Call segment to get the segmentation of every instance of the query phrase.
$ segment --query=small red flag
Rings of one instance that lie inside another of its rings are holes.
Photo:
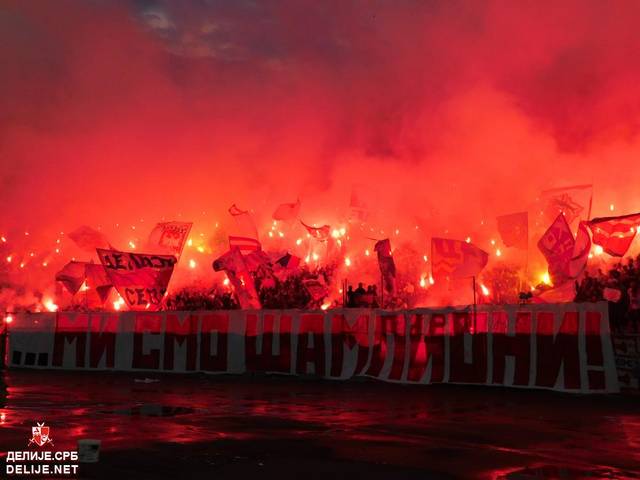
[[[514,247],[527,250],[528,246],[528,212],[521,212],[497,217],[497,229],[506,247]]]
[[[634,239],[640,224],[640,213],[635,213],[627,215],[614,217],[605,217],[593,219],[588,223],[593,235],[593,243],[602,247],[604,251],[610,255],[621,257],[625,255]]]
[[[457,240],[438,238],[432,238],[431,244],[432,256],[432,276],[435,278],[448,278],[455,279],[472,277],[478,275],[486,265],[488,261],[488,253],[484,251],[472,244]]]
[[[330,225],[325,225],[321,227],[313,227],[308,225],[301,221],[301,223],[307,230],[311,236],[321,241],[325,241],[329,238],[331,229]]]

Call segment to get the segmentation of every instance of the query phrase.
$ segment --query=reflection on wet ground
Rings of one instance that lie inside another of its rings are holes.
[[[5,373],[6,395],[0,398],[0,456],[11,450],[25,449],[36,421],[48,424],[57,449],[74,448],[78,438],[93,438],[102,440],[101,461],[96,465],[83,468],[83,476],[94,478],[174,478],[208,474],[210,478],[239,478],[258,475],[263,478],[356,478],[364,472],[371,478],[640,478],[640,399],[617,396],[584,396],[498,388],[443,386],[419,387],[366,382],[336,382],[277,377],[154,376],[151,380],[139,375],[97,373],[13,371]]]

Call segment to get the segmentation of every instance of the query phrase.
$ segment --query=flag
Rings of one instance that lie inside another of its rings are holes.
[[[64,266],[55,276],[55,280],[61,282],[71,295],[74,295],[78,292],[85,280],[85,262],[71,261]]]
[[[249,212],[248,210],[244,210],[240,209],[235,203],[229,207],[228,212],[233,216],[237,216],[245,214],[248,214]]]
[[[252,215],[248,210],[243,210],[233,204],[228,210],[234,219],[236,226],[233,233],[239,236],[249,237],[258,240],[259,238],[256,225]]]
[[[151,232],[148,239],[148,246],[151,251],[156,251],[160,253],[171,254],[175,255],[179,258],[182,252],[188,236],[193,224],[192,222],[183,222],[174,221],[170,222],[158,223]]]
[[[497,228],[504,244],[508,247],[514,247],[527,250],[528,246],[528,212],[520,212],[497,217]]]
[[[392,256],[389,238],[376,242],[374,249],[377,253],[379,267],[383,281],[384,290],[389,293],[394,293],[395,289],[396,267]]]
[[[577,185],[546,190],[541,193],[542,209],[544,215],[547,220],[551,221],[556,218],[558,214],[564,213],[566,219],[568,224],[572,224],[576,219],[590,219],[592,198],[593,186],[589,185]]]
[[[323,280],[321,276],[316,279],[307,279],[303,280],[303,284],[305,288],[311,297],[313,302],[317,302],[323,299],[327,296],[329,292],[325,282]]]
[[[242,309],[261,309],[261,304],[255,286],[254,281],[248,269],[243,256],[239,248],[234,247],[213,262],[213,269],[216,271],[224,270],[234,290],[234,293],[239,304]]]
[[[536,296],[531,299],[531,303],[569,303],[574,301],[576,293],[575,288],[575,282],[567,282],[560,286],[547,290]]]
[[[301,204],[299,198],[296,203],[287,203],[281,204],[277,207],[272,216],[273,220],[285,221],[294,219],[298,216]]]
[[[302,260],[298,257],[289,253],[287,253],[276,261],[276,264],[282,268],[289,269],[296,269],[299,265]]]
[[[549,270],[549,274],[554,285],[558,286],[570,278],[569,266],[574,253],[575,241],[572,233],[564,214],[560,213],[555,220],[538,242],[538,247],[545,257],[547,261]]]
[[[431,245],[432,267],[432,275],[434,279],[441,278],[445,278],[455,279],[472,277],[478,275],[486,265],[488,261],[488,253],[470,243],[457,240],[438,238],[432,238]]]
[[[313,227],[308,225],[301,221],[301,223],[307,230],[312,237],[320,241],[325,241],[330,237],[331,228],[328,224],[321,227]]]
[[[156,310],[160,308],[177,260],[173,255],[148,254],[119,251],[115,250],[97,249],[97,253],[109,279],[131,310]]]
[[[111,246],[109,242],[104,235],[104,234],[88,226],[81,226],[68,234],[68,237],[79,247],[83,250],[89,252],[94,253],[97,248],[109,249]]]
[[[103,266],[100,264],[72,261],[67,264],[55,277],[56,281],[60,281],[71,294],[75,295],[85,282],[86,287],[96,292],[99,302],[93,302],[98,306],[103,304],[109,296],[112,286]]]
[[[640,225],[640,213],[636,213],[622,216],[595,218],[589,222],[589,226],[593,235],[593,243],[602,247],[604,251],[610,255],[621,257],[625,255],[634,239]]]
[[[263,268],[271,269],[271,262],[270,258],[264,251],[260,250],[256,250],[244,255],[244,261],[247,268],[251,273],[255,273],[258,269]]]
[[[242,253],[247,253],[261,250],[261,243],[257,240],[253,238],[234,236],[229,236],[229,246],[230,250],[234,248],[238,248]]]
[[[100,301],[102,305],[108,298],[113,286],[102,264],[88,263],[85,266],[86,285],[91,289],[96,292]]]
[[[362,222],[367,220],[369,216],[370,206],[366,199],[371,197],[371,187],[360,184],[356,185],[352,185],[349,207],[350,211],[349,216],[349,221]]]
[[[586,266],[591,247],[591,241],[587,227],[587,222],[580,222],[578,228],[577,234],[573,251],[572,257],[569,264],[569,277],[575,279],[581,274]]]

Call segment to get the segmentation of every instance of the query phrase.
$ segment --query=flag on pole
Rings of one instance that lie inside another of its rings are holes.
[[[610,255],[621,257],[625,255],[634,239],[637,232],[640,227],[640,212],[632,214],[614,217],[608,217],[594,218],[589,222],[589,226],[593,235],[593,243],[602,247],[604,251]]]
[[[432,275],[434,279],[456,279],[472,277],[478,275],[486,265],[488,261],[488,253],[482,250],[473,244],[462,241],[442,238],[432,238],[431,245],[432,267]]]
[[[242,309],[261,309],[261,304],[255,286],[254,281],[246,265],[245,260],[239,248],[234,247],[213,262],[213,269],[216,271],[224,270],[234,290],[234,293],[239,304]]]
[[[568,224],[572,224],[575,220],[580,219],[586,220],[590,218],[592,201],[593,185],[590,184],[586,185],[576,185],[545,190],[541,193],[542,209],[545,218],[549,221],[553,221],[559,214],[563,213]]]
[[[377,252],[378,262],[383,281],[384,290],[388,293],[394,293],[396,288],[395,278],[396,280],[396,268],[393,257],[389,238],[376,242],[374,249]]]
[[[299,212],[301,203],[299,198],[296,203],[288,203],[280,204],[276,209],[272,215],[273,220],[285,221],[292,220],[298,217]]]
[[[331,227],[328,225],[324,225],[321,227],[313,227],[308,225],[301,221],[301,223],[307,230],[312,237],[320,241],[325,241],[330,237]]]
[[[239,249],[241,253],[247,253],[261,250],[261,243],[257,240],[253,238],[244,237],[236,236],[229,236],[229,246],[230,250],[235,247]]]
[[[184,222],[173,221],[158,223],[151,232],[148,239],[148,246],[151,251],[157,251],[158,253],[171,254],[175,255],[179,258],[182,252],[188,236],[193,224],[192,222]]]
[[[113,287],[113,286],[102,264],[88,263],[85,266],[86,284],[90,289],[96,292],[99,299],[99,303],[102,305],[108,298]]]
[[[591,247],[591,241],[587,227],[587,222],[580,222],[579,224],[573,252],[569,265],[569,277],[575,279],[583,272],[586,266]]]
[[[575,241],[572,233],[564,214],[560,213],[555,220],[538,242],[538,247],[545,257],[548,264],[549,274],[554,285],[558,286],[570,278],[569,266],[574,253]]]
[[[76,295],[84,283],[88,289],[96,292],[99,302],[93,302],[102,305],[108,297],[113,286],[110,281],[103,266],[100,264],[89,263],[85,262],[71,261],[63,267],[61,271],[56,274],[55,279],[63,284],[71,295]]]
[[[527,250],[528,246],[528,212],[520,212],[497,217],[497,228],[504,244],[508,247],[514,247]]]
[[[109,249],[111,246],[104,234],[88,226],[81,226],[68,234],[68,236],[78,247],[87,252],[94,253],[97,248]]]
[[[171,255],[148,254],[119,251],[115,250],[97,249],[97,253],[110,281],[131,310],[150,310],[154,311],[160,308],[177,260],[175,256]]]
[[[234,219],[237,227],[233,233],[239,236],[250,237],[259,240],[258,232],[253,217],[249,211],[240,209],[235,203],[228,210]]]
[[[85,270],[86,262],[72,261],[64,266],[55,276],[55,280],[62,283],[63,286],[68,290],[71,295],[75,295],[79,290],[84,282],[86,277]]]

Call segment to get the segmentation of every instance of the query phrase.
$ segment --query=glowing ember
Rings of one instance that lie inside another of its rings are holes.
[[[43,303],[44,307],[50,312],[56,312],[58,309],[58,305],[57,305],[50,299],[46,299]]]
[[[4,321],[7,324],[9,324],[13,322],[13,318],[11,314],[5,316]]]
[[[599,245],[595,245],[594,250],[595,255],[602,255],[604,252],[603,247]]]
[[[345,257],[345,264],[347,267],[351,266],[351,260],[347,257]]]
[[[499,257],[503,254],[502,253],[500,249],[498,249],[500,248],[496,249],[496,256]]]
[[[137,248],[136,247],[135,243],[133,241],[129,241],[128,243],[130,248],[133,249]]]
[[[469,236],[467,236],[465,240],[466,242],[467,243],[471,243],[471,237]]]
[[[193,269],[196,268],[197,265],[194,259],[190,259],[189,262],[189,267]]]
[[[326,302],[322,304],[320,308],[323,310],[327,310],[331,305],[331,303],[330,302]]]
[[[546,271],[540,277],[541,284],[542,283],[548,285],[552,285],[549,273],[550,272]]]
[[[485,285],[481,283],[480,285],[482,293],[484,296],[488,296],[490,295],[490,291]]]
[[[114,310],[118,311],[121,310],[122,306],[124,306],[125,302],[123,298],[119,296],[118,300],[114,301],[113,304]]]

